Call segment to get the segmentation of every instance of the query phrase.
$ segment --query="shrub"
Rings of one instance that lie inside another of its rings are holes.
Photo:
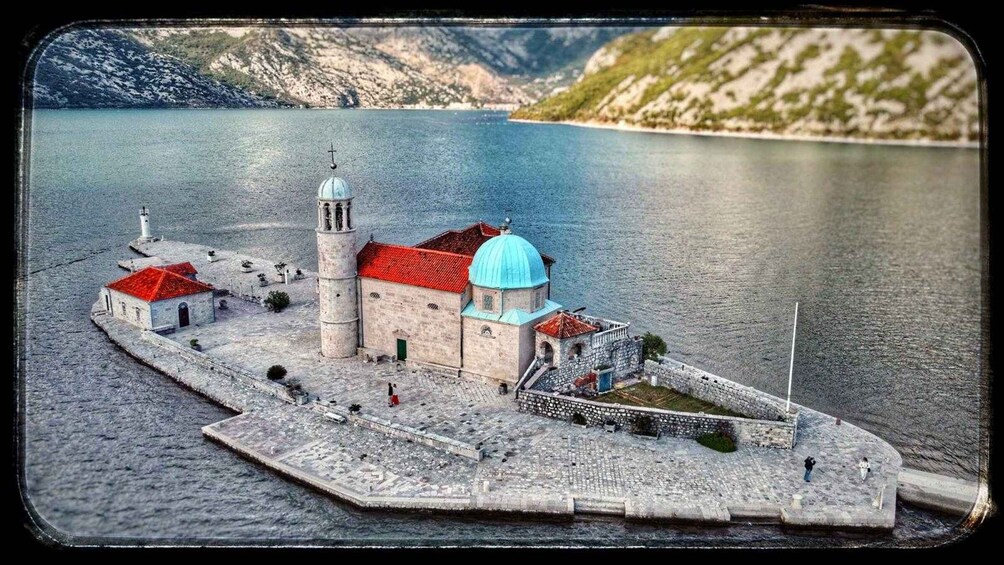
[[[647,415],[636,415],[632,421],[632,433],[651,436],[656,434],[653,430],[653,419]]]
[[[572,414],[571,419],[572,423],[579,425],[586,425],[587,421],[585,417],[580,413],[576,412]]]
[[[272,365],[267,371],[267,376],[269,380],[280,380],[287,374],[287,370],[281,365]]]
[[[244,260],[241,262],[241,266],[244,268],[249,268],[254,264],[249,260]]]
[[[727,453],[736,451],[736,446],[731,437],[718,433],[710,433],[708,434],[703,434],[697,438],[698,443],[712,449],[723,453]]]
[[[643,335],[642,343],[643,359],[657,361],[659,357],[667,353],[667,346],[665,342],[660,336],[647,332]]]
[[[270,310],[277,313],[280,312],[290,304],[290,299],[287,293],[280,291],[271,291],[264,302],[265,306]]]
[[[349,411],[352,412],[358,412],[361,410],[361,406],[358,404],[351,404],[349,407]]]
[[[194,338],[190,340],[190,346],[193,348],[197,347],[199,344],[198,339],[194,339]]]
[[[279,275],[283,275],[285,271],[285,267],[288,266],[284,263],[279,263],[274,265],[274,267]]]

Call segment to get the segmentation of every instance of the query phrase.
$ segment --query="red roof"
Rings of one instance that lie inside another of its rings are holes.
[[[357,256],[358,276],[462,294],[467,287],[469,275],[468,268],[474,258],[465,255],[435,250],[379,243],[370,241],[360,251]]]
[[[491,225],[480,221],[465,228],[458,230],[450,230],[416,245],[416,248],[430,249],[465,255],[473,257],[479,247],[489,239],[500,234],[500,229]],[[549,266],[555,262],[553,258],[541,254],[544,263]]]
[[[107,288],[125,293],[149,302],[157,301],[211,291],[214,290],[212,286],[202,282],[192,280],[179,273],[164,267],[148,267],[106,285]],[[179,267],[186,264],[168,266],[171,267]]]
[[[547,320],[538,324],[534,328],[535,330],[545,334],[560,339],[564,339],[596,331],[600,328],[582,321],[575,317],[565,312],[561,312]]]
[[[182,263],[158,266],[160,268],[175,273],[188,277],[188,276],[197,274],[198,272],[194,266],[189,262],[184,262]]]

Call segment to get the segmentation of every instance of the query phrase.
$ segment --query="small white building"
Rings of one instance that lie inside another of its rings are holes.
[[[190,262],[156,267],[147,267],[108,284],[101,291],[102,302],[107,313],[141,328],[160,332],[177,330],[192,325],[199,325],[212,322],[216,320],[213,287],[195,279],[196,271]]]

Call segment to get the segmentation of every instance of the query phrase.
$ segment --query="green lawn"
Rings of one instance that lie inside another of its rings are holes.
[[[723,408],[665,387],[653,386],[645,382],[641,382],[597,397],[595,400],[601,402],[647,407],[682,412],[703,412],[707,414],[741,417],[743,416]]]

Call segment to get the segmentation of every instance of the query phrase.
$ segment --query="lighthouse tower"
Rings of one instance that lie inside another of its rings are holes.
[[[138,241],[145,242],[149,242],[155,239],[151,236],[149,212],[145,206],[140,209],[140,216],[141,236]]]
[[[351,357],[357,355],[358,323],[356,241],[356,232],[351,209],[352,194],[346,182],[339,177],[331,176],[322,183],[318,190],[318,226],[316,230],[318,250],[318,281],[321,335],[321,352],[324,357],[339,358]],[[332,156],[331,169],[335,169],[333,147],[330,152]]]

